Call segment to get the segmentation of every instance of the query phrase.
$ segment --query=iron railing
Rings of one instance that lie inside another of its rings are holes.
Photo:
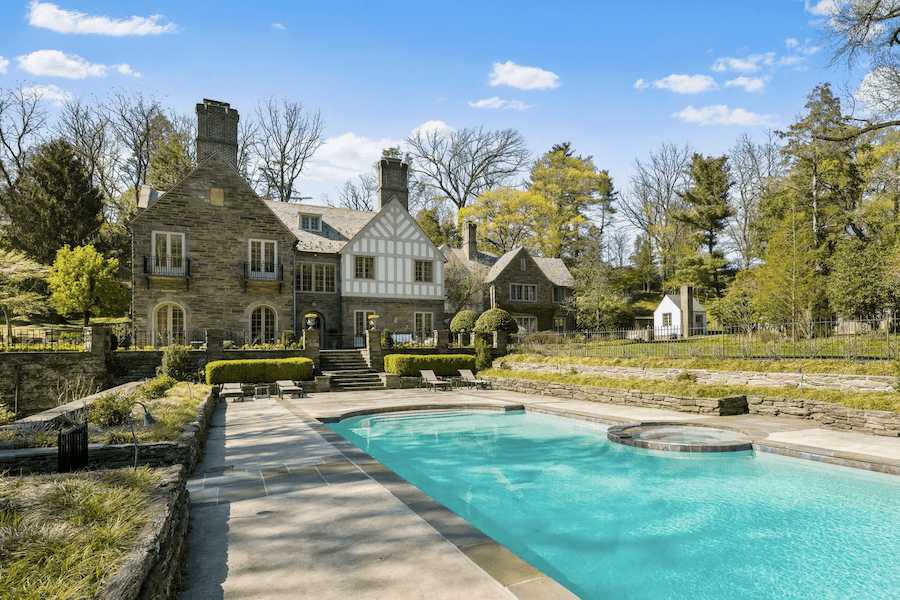
[[[510,350],[554,356],[625,358],[791,359],[888,360],[900,358],[900,319],[802,321],[776,324],[770,323],[731,324],[714,328],[693,330],[687,338],[676,328],[619,329],[600,331],[579,331],[562,334],[547,331],[527,336],[511,336]]]
[[[15,351],[80,350],[84,350],[84,331],[75,329],[33,327],[8,329],[4,327],[0,331],[0,351]]]
[[[171,277],[190,277],[190,259],[184,258],[161,257],[145,256],[143,260],[144,275],[149,275]]]
[[[257,262],[246,262],[244,265],[244,279],[252,281],[283,281],[283,264],[278,264],[265,262],[261,263]]]

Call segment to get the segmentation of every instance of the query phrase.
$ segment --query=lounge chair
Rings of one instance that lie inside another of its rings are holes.
[[[286,393],[290,398],[295,395],[301,398],[305,397],[305,391],[291,380],[278,380],[276,384],[279,398],[283,399]]]
[[[429,388],[435,391],[439,388],[450,390],[451,388],[451,382],[439,379],[435,374],[433,370],[421,370],[420,374],[427,390]]]
[[[492,390],[492,382],[484,379],[479,379],[470,369],[459,369],[461,380],[465,385],[477,388],[485,389],[490,387]]]
[[[232,398],[236,401],[242,401],[244,397],[244,391],[240,383],[224,383],[220,391],[220,397],[225,399],[226,401],[230,398]]]

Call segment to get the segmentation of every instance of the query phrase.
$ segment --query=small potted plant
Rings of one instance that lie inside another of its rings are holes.
[[[368,317],[368,322],[370,331],[371,330],[375,330],[377,324],[377,320],[380,318],[378,314],[373,314]]]
[[[307,329],[310,330],[314,329],[318,316],[316,313],[306,313],[304,316],[306,321]]]

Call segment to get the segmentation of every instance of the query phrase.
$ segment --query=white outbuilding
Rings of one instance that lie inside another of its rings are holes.
[[[654,332],[656,337],[682,337],[682,332],[686,329],[688,335],[701,335],[707,333],[707,312],[700,302],[693,297],[693,289],[688,286],[683,286],[680,295],[672,294],[666,294],[654,312]]]

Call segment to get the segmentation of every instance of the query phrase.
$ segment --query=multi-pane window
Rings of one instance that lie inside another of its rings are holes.
[[[565,333],[566,329],[566,317],[554,317],[553,322],[553,329],[556,333],[561,334]]]
[[[662,326],[665,327],[671,327],[672,325],[672,313],[663,313],[662,316]]]
[[[183,275],[185,271],[184,258],[184,234],[168,232],[153,232],[153,273],[161,275]]]
[[[527,316],[525,317],[515,317],[515,319],[519,329],[519,335],[528,335],[537,332],[537,318],[532,316]]]
[[[321,264],[301,263],[299,266],[298,291],[334,293],[335,289],[335,266],[330,264]]]
[[[418,313],[414,313],[414,325],[416,338],[422,338],[431,337],[433,330],[433,313]]]
[[[374,257],[368,256],[355,256],[355,277],[358,279],[375,279],[374,262]]]
[[[533,302],[537,300],[537,285],[517,284],[510,284],[510,301],[528,301]]]
[[[565,293],[565,288],[558,287],[554,286],[553,291],[553,303],[561,303],[565,301],[566,294]]]
[[[250,240],[250,272],[254,275],[265,275],[274,276],[276,272],[276,242],[264,240]]]
[[[301,225],[301,229],[308,231],[315,231],[317,232],[321,230],[321,217],[317,215],[300,215]]]
[[[275,342],[276,317],[273,309],[267,306],[261,306],[254,309],[251,314],[251,341],[253,345],[260,344],[271,344]]]
[[[415,282],[433,282],[433,265],[432,261],[415,260]]]
[[[363,310],[359,311],[355,311],[354,318],[354,347],[358,348],[366,346],[366,331],[369,326],[369,318],[375,315],[374,311]]]

